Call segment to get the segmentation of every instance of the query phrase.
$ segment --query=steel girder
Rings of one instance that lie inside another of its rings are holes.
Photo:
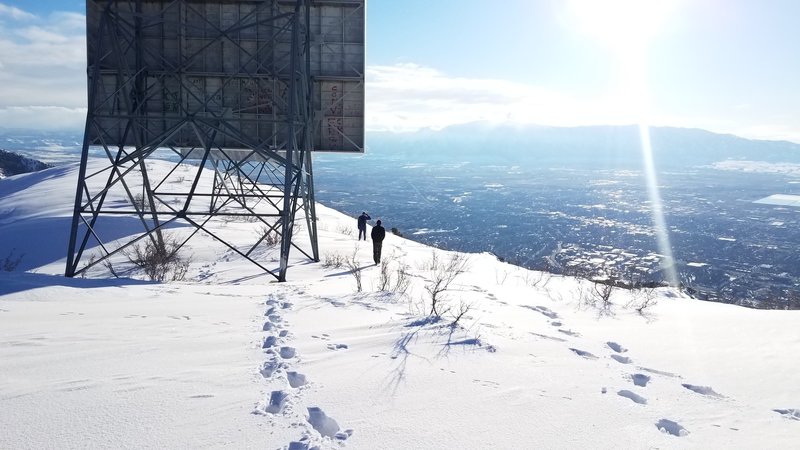
[[[145,239],[163,247],[166,229],[180,230],[179,248],[201,230],[281,281],[285,281],[292,247],[314,261],[319,261],[314,200],[311,148],[313,111],[309,63],[308,0],[231,2],[219,16],[209,15],[206,4],[193,0],[146,0],[116,1],[88,0],[87,5],[89,64],[88,71],[89,103],[67,256],[66,277],[79,275]],[[218,231],[220,220],[245,220],[263,228],[247,244]],[[261,248],[269,233],[280,238],[278,267],[271,267]],[[292,239],[298,212],[304,214],[311,249],[305,249]],[[168,169],[150,167],[154,158],[170,160]],[[206,61],[214,60],[225,66],[225,73],[215,73]],[[104,163],[90,162],[90,151],[99,149]],[[223,97],[232,84],[240,94],[238,98]]]

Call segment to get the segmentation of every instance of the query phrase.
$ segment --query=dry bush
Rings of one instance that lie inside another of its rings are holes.
[[[345,265],[350,272],[353,276],[356,282],[356,292],[362,292],[363,289],[361,271],[356,258],[358,251],[358,246],[356,246],[353,251],[352,255],[345,260]]]
[[[382,259],[379,266],[379,274],[377,287],[379,291],[395,292],[400,297],[405,296],[410,287],[411,279],[408,265],[398,258],[394,251],[392,254]],[[392,271],[392,265],[396,263],[396,270]]]
[[[378,283],[378,291],[388,291],[390,290],[392,278],[390,270],[390,263],[393,256],[388,258],[383,258],[380,263],[379,268],[380,269]]]
[[[526,270],[524,275],[522,279],[525,285],[529,287],[538,287],[540,283],[543,289],[548,284],[551,278],[551,273],[544,271],[536,271]]]
[[[565,275],[571,276],[577,278],[576,294],[578,301],[578,307],[597,308],[600,315],[609,315],[613,314],[612,308],[613,306],[612,297],[617,288],[627,286],[616,273],[604,268],[599,270],[584,266],[576,265],[577,266],[565,267],[564,271]]]
[[[509,274],[508,270],[503,270],[501,274],[496,267],[495,270],[495,274],[496,284],[501,286],[505,284],[506,281]]]
[[[337,231],[341,234],[352,237],[354,234],[353,228],[352,227],[341,224],[337,226]]]
[[[113,265],[109,259],[105,259],[102,263],[102,264],[109,272],[115,278],[119,278],[119,276]]]
[[[273,228],[266,225],[262,225],[259,229],[257,233],[260,239],[260,242],[263,242],[266,246],[270,248],[274,247],[280,243],[280,239],[278,234]]]
[[[410,271],[409,273],[410,268],[406,263],[400,262],[397,269],[395,279],[394,285],[392,287],[392,291],[400,295],[401,296],[405,296],[408,291],[410,287],[411,280]]]
[[[451,326],[455,328],[455,327],[459,326],[460,322],[468,317],[467,314],[473,309],[473,305],[462,301],[457,308],[452,311],[452,317]]]
[[[444,293],[449,290],[451,285],[456,278],[467,270],[469,261],[467,255],[462,253],[453,253],[449,260],[443,261],[439,260],[435,250],[431,259],[426,266],[431,273],[431,277],[426,284],[425,288],[430,297],[430,310],[429,315],[433,317],[440,317],[444,314],[449,311]]]
[[[655,287],[631,287],[631,299],[624,307],[635,309],[640,314],[644,314],[645,310],[657,304],[657,293]]]
[[[147,238],[133,245],[123,253],[130,263],[143,270],[145,274],[150,280],[162,282],[167,281],[182,281],[185,277],[191,260],[183,258],[178,255],[181,246],[176,239],[164,237],[163,241]]]
[[[345,264],[346,258],[341,254],[337,252],[329,252],[324,255],[322,264],[324,268],[342,268]]]
[[[133,204],[137,211],[144,212],[150,211],[149,205],[142,193],[138,193],[134,195]]]
[[[611,280],[595,280],[589,292],[592,298],[592,303],[600,308],[600,312],[604,314],[611,314],[611,309],[613,305],[611,301],[612,294],[614,293],[615,287]]]
[[[417,263],[417,268],[422,271],[433,271],[439,264],[439,259],[438,254],[436,250],[432,250],[431,257],[430,259],[421,261]]]

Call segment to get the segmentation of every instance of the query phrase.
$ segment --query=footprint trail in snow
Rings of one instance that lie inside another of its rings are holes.
[[[352,435],[353,429],[341,430],[336,420],[330,417],[317,405],[302,407],[304,391],[314,386],[311,381],[295,367],[300,361],[300,356],[295,347],[291,346],[289,324],[281,314],[292,309],[292,303],[286,301],[286,293],[269,294],[266,302],[265,319],[261,327],[265,335],[260,345],[267,358],[258,369],[261,376],[269,385],[271,389],[264,400],[256,407],[254,414],[266,416],[282,416],[288,418],[293,427],[297,427],[301,432],[301,436],[295,441],[290,442],[286,448],[301,450],[319,449],[322,444],[335,442],[342,443]],[[334,350],[348,349],[346,344],[330,344],[329,349]],[[328,339],[328,335],[322,335],[324,339]]]

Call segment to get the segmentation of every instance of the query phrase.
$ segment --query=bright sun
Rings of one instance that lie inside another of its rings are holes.
[[[680,0],[567,0],[567,6],[577,28],[617,50],[621,50],[631,46],[645,45],[660,31]]]
[[[566,0],[561,4],[565,7],[571,28],[588,37],[591,41],[601,43],[613,53],[612,61],[616,64],[617,78],[611,93],[614,99],[613,112],[634,118],[639,123],[647,123],[649,114],[649,96],[647,68],[648,64],[648,48],[654,37],[666,27],[668,21],[683,0]]]
[[[567,0],[568,6],[574,18],[578,29],[601,41],[614,51],[619,59],[619,87],[615,94],[617,106],[635,118],[640,130],[644,173],[647,184],[653,218],[653,224],[660,253],[664,256],[664,264],[668,281],[677,286],[678,277],[673,264],[672,249],[667,226],[662,207],[662,202],[655,168],[649,128],[649,93],[647,83],[647,45],[657,33],[663,29],[664,24],[679,0]]]

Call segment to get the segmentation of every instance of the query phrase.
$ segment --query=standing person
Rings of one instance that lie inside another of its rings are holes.
[[[382,246],[382,242],[385,237],[385,230],[381,224],[381,220],[377,220],[376,225],[371,232],[371,236],[373,243],[373,258],[376,265],[380,263]]]
[[[365,242],[367,237],[366,228],[367,221],[372,219],[365,211],[358,217],[357,227],[359,231],[358,240],[361,240],[362,232]]]

